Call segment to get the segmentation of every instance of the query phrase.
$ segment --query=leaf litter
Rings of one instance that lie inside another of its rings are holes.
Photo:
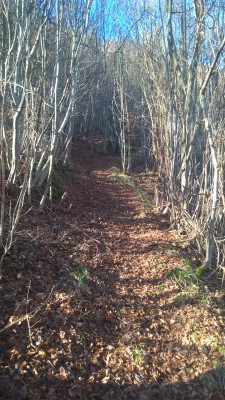
[[[153,206],[156,179],[149,173],[134,173],[130,178],[134,184],[130,184],[128,179],[110,179],[112,174],[120,173],[118,157],[90,153],[87,145],[79,141],[74,148],[74,161],[70,171],[63,179],[66,198],[58,206],[42,215],[33,210],[22,218],[15,243],[5,262],[5,272],[0,285],[0,346],[0,399],[36,400],[45,399],[157,399],[224,399],[225,379],[224,292],[216,279],[197,279],[189,260],[197,266],[199,261],[190,244],[179,240],[178,232],[169,229],[168,218]]]

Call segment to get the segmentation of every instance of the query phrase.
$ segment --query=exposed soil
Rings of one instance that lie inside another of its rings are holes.
[[[0,399],[36,400],[55,399],[103,399],[107,400],[120,399],[224,399],[225,375],[223,368],[225,353],[224,318],[224,293],[221,285],[217,288],[211,278],[198,280],[190,268],[200,262],[192,248],[179,238],[177,232],[170,229],[167,217],[154,207],[154,194],[157,177],[150,173],[131,174],[133,185],[129,181],[117,179],[119,158],[90,152],[88,145],[79,141],[75,146],[71,170],[62,178],[67,195],[53,210],[47,209],[43,215],[33,210],[22,218],[15,243],[10,254],[6,259],[4,276],[0,284],[0,358]]]

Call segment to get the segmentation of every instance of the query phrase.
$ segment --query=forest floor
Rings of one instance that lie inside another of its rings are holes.
[[[71,170],[61,177],[67,197],[51,210],[47,209],[42,215],[34,209],[23,216],[17,234],[17,239],[5,261],[5,270],[0,286],[0,399],[31,400],[78,399],[110,400],[131,399],[140,400],[225,399],[225,333],[224,329],[225,305],[222,283],[215,274],[210,277],[198,278],[193,270],[201,261],[190,245],[179,237],[177,232],[170,229],[168,220],[154,205],[154,193],[158,177],[152,173],[133,173],[128,178],[119,172],[119,158],[91,152],[86,144],[80,141],[75,144]]]

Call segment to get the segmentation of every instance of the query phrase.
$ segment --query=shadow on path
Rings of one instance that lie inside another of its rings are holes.
[[[27,215],[22,222],[16,246],[16,253],[7,260],[7,270],[1,283],[1,328],[0,400],[95,399],[111,400],[116,399],[159,400],[188,399],[223,399],[225,384],[223,335],[224,312],[219,304],[184,301],[179,303],[179,297],[184,296],[181,287],[166,278],[168,270],[184,263],[186,250],[175,249],[176,233],[168,230],[167,220],[152,208],[147,209],[148,219],[135,220],[136,212],[146,206],[136,196],[132,188],[109,180],[110,168],[118,164],[118,159],[91,154],[82,142],[75,146],[74,163],[65,182],[69,203],[73,206],[66,208],[60,204],[54,211],[44,215],[35,213]],[[148,189],[153,192],[151,184],[146,175]]]

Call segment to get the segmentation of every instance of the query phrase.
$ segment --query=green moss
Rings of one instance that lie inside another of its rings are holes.
[[[120,174],[120,172],[121,172],[119,168],[115,166],[111,167],[111,169],[112,173],[116,174]]]
[[[197,277],[201,277],[202,276],[204,272],[204,268],[202,267],[198,267],[195,272],[195,273]]]
[[[148,207],[152,207],[154,205],[152,201],[149,199],[149,195],[148,194],[145,190],[138,188],[136,190],[136,195],[138,199],[144,201],[144,202]]]
[[[135,187],[135,183],[133,179],[132,179],[124,173],[120,172],[114,170],[111,174],[108,175],[108,178],[113,181],[116,182],[121,183],[119,182],[124,183],[134,188]]]

